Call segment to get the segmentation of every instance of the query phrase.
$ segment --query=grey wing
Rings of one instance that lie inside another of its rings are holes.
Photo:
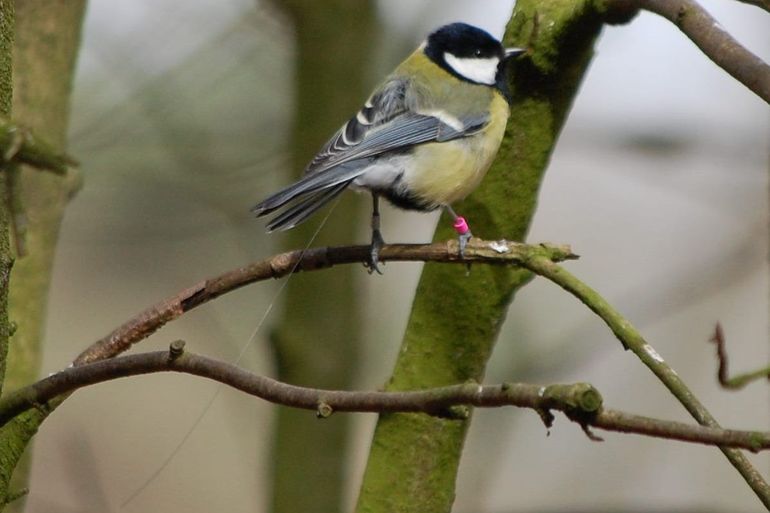
[[[310,162],[304,171],[305,174],[311,174],[328,167],[350,149],[361,143],[369,132],[396,117],[409,111],[406,98],[409,81],[402,79],[392,79],[386,81],[366,102],[363,108],[337,131]]]
[[[344,125],[324,146],[305,169],[305,174],[314,174],[323,172],[341,164],[407,148],[415,145],[434,141],[441,142],[473,134],[488,123],[488,116],[484,115],[466,119],[457,119],[454,128],[435,115],[413,111],[410,100],[410,81],[400,78],[389,80],[369,98],[362,109]]]
[[[373,159],[380,155],[402,150],[428,142],[443,142],[473,134],[484,127],[488,121],[487,115],[457,119],[454,128],[435,115],[415,112],[408,105],[408,80],[391,80],[368,100],[361,111],[344,125],[309,164],[302,179],[267,198],[251,210],[259,216],[266,215],[293,201],[294,205],[284,214],[278,217],[268,225],[268,229],[289,229],[305,219],[316,210],[335,197],[357,177],[364,173]]]

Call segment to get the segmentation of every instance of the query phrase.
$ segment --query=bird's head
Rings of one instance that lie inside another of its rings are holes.
[[[441,27],[429,35],[422,48],[428,58],[458,78],[469,82],[493,86],[497,83],[498,72],[502,65],[507,59],[523,53],[523,49],[515,48],[507,49],[489,33],[481,29],[465,23],[453,23]]]

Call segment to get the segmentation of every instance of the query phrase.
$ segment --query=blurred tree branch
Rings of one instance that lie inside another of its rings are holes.
[[[770,12],[770,0],[738,0],[738,1],[751,5],[758,7],[767,11]]]
[[[179,372],[206,378],[228,385],[243,392],[283,406],[316,411],[318,417],[326,418],[336,412],[371,412],[375,413],[398,412],[424,413],[450,419],[463,419],[468,413],[462,406],[487,407],[514,406],[536,410],[550,429],[553,419],[550,410],[561,411],[571,420],[581,425],[593,441],[598,439],[586,430],[589,426],[609,431],[628,433],[708,445],[730,446],[756,452],[770,448],[770,432],[735,430],[693,425],[641,416],[603,408],[601,394],[592,386],[586,383],[547,385],[512,383],[482,386],[474,382],[417,391],[383,392],[326,390],[292,385],[250,372],[231,364],[185,351],[183,341],[174,341],[168,350],[123,356],[65,369],[35,383],[10,393],[0,399],[0,426],[29,408],[45,409],[48,401],[63,394],[69,394],[80,388],[121,378],[160,372]]]
[[[378,31],[376,3],[372,0],[325,0],[321,2],[302,0],[272,0],[272,4],[288,19],[294,42],[294,107],[290,140],[292,178],[301,176],[306,166],[329,136],[361,106],[370,89],[371,61]],[[340,268],[326,273],[317,273],[300,280],[290,280],[282,297],[282,307],[269,336],[280,380],[330,388],[348,388],[352,386],[362,349],[362,291],[353,269]],[[296,410],[280,409],[273,427],[271,513],[321,513],[342,508],[347,475],[345,465],[349,442],[349,419],[342,417],[319,426],[301,422]],[[305,247],[309,243],[325,245],[354,240],[362,220],[360,198],[349,197],[340,202],[321,230],[309,223],[297,227],[284,237],[286,248]],[[322,345],[311,343],[312,338],[321,336],[328,341]],[[345,358],[326,359],[326,354],[340,354]],[[314,465],[302,465],[307,460],[314,460]]]
[[[717,353],[718,365],[717,377],[718,381],[723,388],[734,390],[741,389],[752,382],[761,379],[770,379],[770,365],[754,371],[743,373],[729,378],[728,365],[728,357],[726,349],[726,342],[724,332],[721,323],[717,323],[715,329],[714,334],[710,340],[715,344]]]
[[[13,71],[3,66],[4,79],[13,80],[12,109],[3,111],[5,119],[13,119],[50,143],[53,148],[64,148],[69,115],[69,101],[86,0],[74,0],[66,2],[47,0],[17,0],[3,2],[0,12],[4,24],[7,17],[14,18]],[[13,189],[5,193],[9,204],[14,206],[15,220],[21,220],[23,211],[25,255],[16,259],[8,288],[9,316],[16,326],[12,347],[2,359],[5,366],[3,389],[17,388],[36,379],[42,357],[41,345],[51,272],[59,228],[65,206],[79,183],[77,173],[58,174],[41,172],[21,164],[13,172]],[[28,458],[23,458],[27,446],[46,416],[39,411],[31,411],[17,417],[0,429],[0,503],[4,503],[14,488],[23,488],[28,474]],[[28,134],[5,131],[1,134],[4,140],[21,145],[18,157],[36,164],[52,155],[46,151],[40,153],[40,140],[33,144]],[[17,511],[23,509],[23,501],[16,501],[10,507]],[[60,161],[61,167],[68,163],[66,158]]]
[[[743,46],[729,33],[700,5],[694,0],[599,0],[605,3],[610,21],[627,22],[639,8],[655,13],[671,21],[690,39],[695,43],[708,58],[764,100],[770,104],[770,66]],[[768,10],[768,2],[764,0],[749,0],[749,2]]]
[[[19,126],[6,119],[0,117],[0,157],[4,163],[3,171],[7,175],[4,179],[7,192],[3,196],[10,214],[10,231],[13,235],[16,257],[21,258],[27,255],[26,242],[26,216],[21,191],[21,171],[19,165],[24,164],[42,170],[46,170],[59,175],[64,175],[70,166],[74,166],[78,163],[69,156],[56,150],[46,142],[36,137],[31,130]]]

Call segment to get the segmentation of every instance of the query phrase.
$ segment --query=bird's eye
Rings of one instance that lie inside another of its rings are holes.
[[[483,53],[481,49],[476,49],[474,53],[475,57],[481,57]]]

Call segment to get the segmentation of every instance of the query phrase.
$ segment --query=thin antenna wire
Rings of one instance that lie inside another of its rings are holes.
[[[132,493],[120,504],[119,509],[123,509],[137,497],[164,471],[186,443],[203,419],[219,395],[224,386],[220,382],[194,422],[177,445],[155,471]],[[299,258],[292,268],[291,273],[275,293],[261,318],[237,356],[233,363],[237,365],[243,357],[248,349],[253,343],[262,326],[268,317],[278,299],[290,281],[306,252],[313,243],[328,220],[339,200],[339,197],[333,204],[303,249]]]

